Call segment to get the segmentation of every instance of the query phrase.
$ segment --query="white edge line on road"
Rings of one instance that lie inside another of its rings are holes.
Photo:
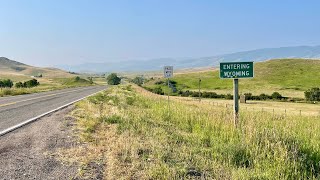
[[[27,120],[23,122],[11,127],[4,130],[0,132],[0,136],[2,136],[19,128],[35,121],[47,115],[57,111],[61,109],[71,105],[86,98],[90,96],[92,96],[100,92],[105,90],[104,88],[103,90],[99,91],[84,97],[79,99],[66,104],[55,109],[42,114],[38,116]]]

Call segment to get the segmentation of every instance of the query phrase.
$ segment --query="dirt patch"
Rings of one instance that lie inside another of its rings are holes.
[[[77,179],[78,167],[76,164],[64,164],[58,160],[55,154],[60,148],[70,148],[80,146],[72,135],[72,128],[74,120],[65,116],[73,110],[74,106],[70,106],[48,116],[44,117],[37,121],[8,134],[0,137],[0,157],[1,161],[0,166],[0,179]]]

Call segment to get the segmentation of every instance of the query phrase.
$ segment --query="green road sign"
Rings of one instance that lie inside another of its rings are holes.
[[[226,63],[220,63],[220,78],[235,78],[233,79],[242,78],[252,78],[254,77],[253,62],[228,62]]]

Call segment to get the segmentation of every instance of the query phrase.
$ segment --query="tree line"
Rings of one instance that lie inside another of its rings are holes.
[[[14,86],[17,88],[29,88],[34,87],[40,85],[40,83],[35,79],[30,80],[23,82],[18,82],[14,84],[14,82],[13,81],[9,79],[4,79],[6,80],[0,80],[0,88],[12,88]]]
[[[15,85],[16,88],[29,88],[34,87],[40,85],[40,83],[35,79],[33,79],[28,81],[22,82],[17,82]]]
[[[246,100],[269,100],[290,101],[302,101],[307,100],[305,101],[313,102],[320,101],[320,88],[311,88],[304,92],[305,98],[306,99],[300,98],[295,98],[282,96],[279,92],[274,92],[270,95],[263,93],[259,95],[254,95],[251,93],[245,93]],[[205,98],[214,98],[229,99],[233,99],[233,95],[229,94],[218,94],[214,92],[209,92],[204,91],[200,92],[200,97]],[[159,86],[152,88],[147,87],[143,86],[145,89],[156,94],[163,95],[164,95],[164,92],[161,86],[167,85],[167,81],[165,81],[159,80],[161,81],[156,81],[154,84]],[[199,97],[199,93],[198,91],[182,90],[178,90],[177,92],[172,94],[172,95],[176,95],[184,97]],[[141,77],[135,77],[135,78],[130,81],[140,86],[142,86],[142,85],[149,80],[147,80]],[[175,87],[177,84],[177,82],[170,80],[170,84],[171,84]]]
[[[0,87],[3,88],[11,88],[13,85],[13,81],[9,79],[4,79],[6,80],[0,80]]]
[[[312,88],[304,92],[306,100],[311,101],[320,101],[320,88]]]

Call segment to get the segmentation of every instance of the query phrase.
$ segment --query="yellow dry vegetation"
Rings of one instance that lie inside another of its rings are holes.
[[[76,119],[75,134],[81,144],[81,148],[62,149],[59,158],[64,162],[73,162],[80,165],[79,174],[80,178],[96,177],[97,169],[101,169],[101,178],[108,179],[316,179],[320,177],[320,152],[319,133],[320,128],[319,117],[300,115],[289,113],[286,116],[265,111],[256,111],[242,110],[240,115],[241,119],[240,128],[234,128],[232,121],[232,110],[223,106],[215,105],[206,101],[200,103],[190,99],[171,98],[170,110],[168,110],[167,96],[159,96],[151,93],[139,87],[131,85],[127,86],[117,86],[78,103],[71,115]],[[99,166],[93,169],[92,164]]]

